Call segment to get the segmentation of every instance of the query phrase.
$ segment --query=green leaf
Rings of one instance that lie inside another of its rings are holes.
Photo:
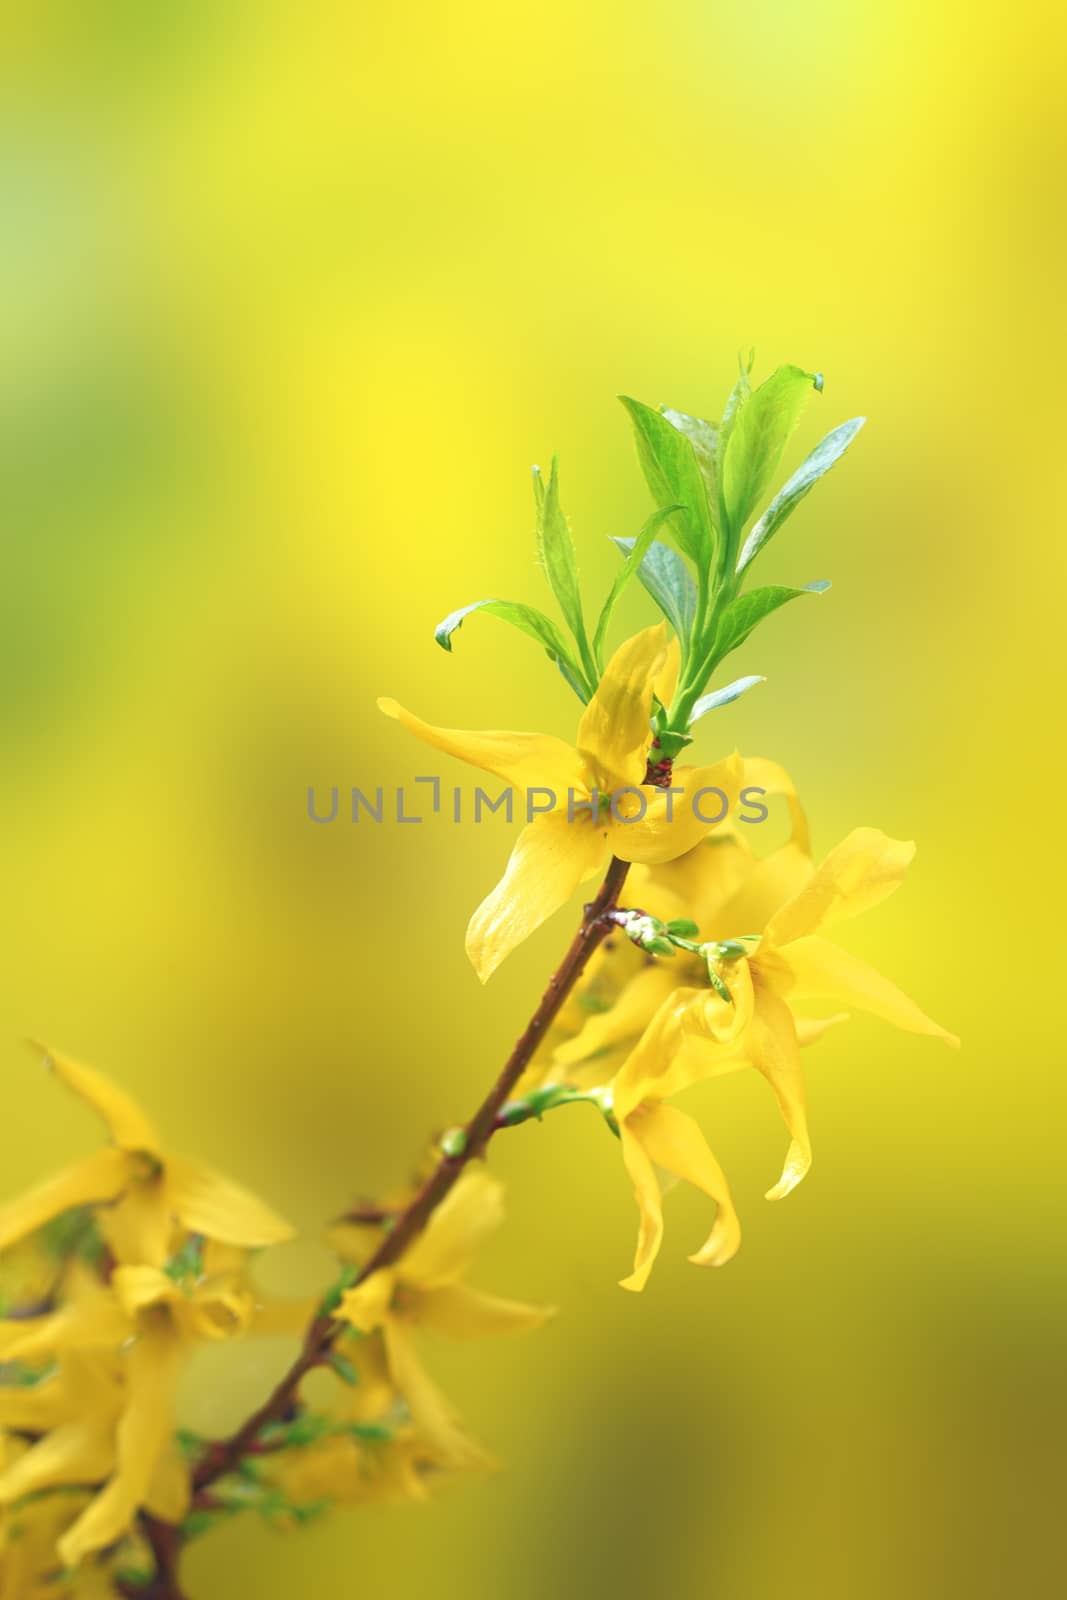
[[[737,537],[763,495],[780,462],[785,446],[799,419],[817,377],[795,366],[782,366],[754,391],[738,412],[726,446],[722,467],[723,504],[732,535]]]
[[[625,587],[640,567],[664,521],[679,508],[671,506],[654,513],[648,518],[636,539],[628,542],[630,549],[622,566],[619,570],[599,617],[593,639],[593,654],[598,667],[602,667],[604,639],[615,607]]]
[[[434,629],[435,641],[450,653],[452,648],[451,639],[469,614],[480,610],[508,622],[538,642],[558,665],[565,678],[584,702],[588,700],[591,690],[587,684],[566,640],[556,624],[536,608],[520,603],[489,598],[469,604],[451,613]]]
[[[637,571],[638,579],[672,625],[684,645],[689,641],[695,619],[697,600],[696,586],[681,557],[670,547],[660,542],[652,542]],[[614,538],[613,542],[625,555],[631,551],[637,541],[626,538]]]
[[[716,664],[741,644],[764,618],[794,598],[807,593],[822,593],[830,587],[829,581],[820,580],[801,587],[773,585],[754,589],[735,598],[724,610],[719,620],[712,652],[712,659]]]
[[[619,396],[633,424],[639,460],[648,486],[659,509],[675,504],[684,508],[671,517],[671,530],[680,549],[700,569],[709,569],[715,556],[716,536],[702,473],[690,439],[658,411],[626,396]]]
[[[661,413],[675,429],[689,440],[704,482],[706,498],[712,523],[717,528],[719,494],[718,475],[719,451],[720,440],[718,426],[708,421],[671,408],[661,407]]]
[[[832,430],[816,447],[773,499],[753,528],[746,541],[737,564],[738,574],[746,568],[816,483],[841,457],[865,422],[866,418],[856,417]]]
[[[720,465],[724,458],[729,437],[735,425],[740,411],[751,395],[750,375],[756,354],[753,348],[746,352],[738,352],[739,376],[727,400],[719,427],[719,446],[718,453]]]
[[[709,712],[734,701],[756,685],[767,680],[762,676],[748,676],[740,678],[729,684],[700,698],[694,705],[688,721],[691,726]]]
[[[535,496],[538,502],[537,535],[538,554],[551,588],[557,599],[564,617],[574,636],[584,659],[588,648],[581,603],[577,560],[569,528],[559,503],[558,459],[553,456],[547,486],[541,485],[539,468],[534,469]]]
[[[345,1384],[353,1387],[359,1385],[359,1375],[352,1361],[338,1350],[334,1349],[329,1353],[328,1364],[336,1374]]]

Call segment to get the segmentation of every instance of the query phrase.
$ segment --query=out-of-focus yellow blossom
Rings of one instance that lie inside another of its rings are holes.
[[[352,1329],[343,1343],[344,1357],[356,1370],[357,1383],[339,1383],[326,1416],[330,1431],[307,1445],[266,1457],[264,1465],[269,1481],[280,1490],[284,1504],[297,1509],[329,1503],[348,1505],[401,1502],[426,1499],[431,1486],[443,1480],[455,1463],[443,1457],[440,1450],[413,1423],[392,1379],[383,1331],[360,1336]]]
[[[463,1174],[422,1233],[396,1265],[377,1272],[343,1294],[337,1315],[362,1335],[381,1334],[389,1378],[406,1405],[419,1436],[448,1468],[476,1465],[489,1459],[466,1437],[449,1404],[426,1373],[418,1357],[413,1334],[422,1327],[460,1340],[540,1327],[555,1311],[488,1295],[461,1282],[480,1243],[502,1221],[502,1187],[481,1167],[470,1167]],[[343,1256],[349,1252],[344,1228],[333,1230],[332,1240]]]
[[[428,1441],[409,1423],[389,1430],[380,1438],[339,1431],[302,1449],[289,1450],[269,1470],[270,1480],[278,1486],[287,1504],[295,1508],[331,1503],[339,1505],[394,1504],[427,1499],[430,1484],[444,1475],[444,1465]]]
[[[115,1593],[110,1560],[87,1563],[75,1571],[62,1570],[55,1548],[65,1529],[80,1515],[88,1496],[71,1490],[61,1495],[33,1497],[0,1514],[0,1597],[4,1600],[114,1600]],[[19,1440],[0,1437],[0,1470],[4,1470],[26,1447]]]
[[[158,1254],[175,1221],[194,1234],[244,1248],[258,1248],[292,1238],[292,1228],[252,1194],[197,1162],[164,1152],[154,1127],[137,1105],[102,1073],[46,1049],[45,1060],[61,1081],[102,1117],[113,1142],[0,1209],[0,1251],[77,1206],[106,1204],[114,1207],[113,1225],[117,1234],[128,1228],[151,1241],[149,1248]]]
[[[73,1569],[89,1554],[112,1547],[143,1507],[167,1522],[180,1523],[189,1502],[189,1474],[175,1441],[174,1387],[188,1352],[199,1342],[231,1338],[260,1323],[271,1332],[278,1326],[277,1307],[262,1306],[246,1274],[247,1251],[222,1240],[243,1237],[260,1244],[291,1236],[289,1228],[255,1197],[185,1160],[165,1157],[153,1130],[133,1103],[98,1073],[55,1057],[57,1073],[105,1116],[116,1142],[108,1151],[110,1168],[92,1159],[6,1208],[6,1238],[19,1237],[69,1208],[101,1200],[93,1220],[107,1248],[97,1271],[80,1261],[69,1266],[57,1303],[40,1313],[0,1321],[0,1363],[30,1367],[36,1382],[0,1388],[0,1425],[29,1431],[35,1440],[0,1473],[0,1503],[11,1506],[33,1495],[84,1485],[103,1485],[59,1539],[54,1555]],[[110,1169],[112,1179],[101,1191],[98,1176]]]
[[[11,1503],[27,1494],[71,1484],[107,1482],[59,1544],[59,1555],[72,1567],[88,1553],[109,1546],[126,1531],[141,1506],[168,1522],[180,1522],[188,1506],[188,1472],[175,1443],[175,1387],[183,1363],[193,1344],[233,1337],[252,1327],[257,1302],[230,1248],[206,1242],[201,1265],[184,1278],[165,1262],[128,1264],[118,1261],[107,1284],[87,1286],[83,1295],[56,1311],[3,1329],[0,1350],[7,1361],[59,1360],[59,1376],[8,1398],[2,1416],[31,1415],[36,1402],[45,1434],[0,1479],[0,1501]]]
[[[753,874],[721,912],[732,939],[760,930],[749,951],[721,962],[721,975],[732,997],[728,1003],[711,987],[675,989],[661,1004],[614,1081],[614,1103],[627,1169],[633,1183],[641,1218],[634,1270],[623,1286],[642,1289],[662,1240],[662,1208],[656,1165],[696,1185],[717,1201],[720,1212],[706,1245],[690,1259],[699,1264],[722,1264],[735,1252],[741,1235],[725,1179],[695,1122],[664,1102],[692,1083],[744,1066],[754,1066],[771,1082],[792,1139],[781,1178],[767,1196],[781,1199],[804,1177],[811,1160],[799,1050],[801,1039],[792,1006],[796,1000],[827,999],[866,1010],[904,1029],[958,1043],[892,984],[862,961],[819,936],[818,930],[880,902],[899,885],[915,848],[868,827],[855,830],[795,887],[790,868]],[[832,1024],[833,1017],[805,1024],[808,1038]]]
[[[738,792],[742,768],[736,754],[712,766],[675,768],[673,795],[644,781],[653,735],[650,720],[653,698],[669,703],[679,667],[676,646],[668,646],[664,623],[624,641],[612,657],[580,723],[575,748],[549,735],[495,731],[470,732],[432,727],[387,698],[378,701],[380,708],[429,745],[496,775],[520,792],[543,790],[553,805],[527,823],[514,847],[502,880],[474,913],[467,930],[466,951],[483,982],[506,956],[566,901],[580,883],[605,869],[612,855],[629,862],[665,862],[691,849],[715,824],[702,819],[710,811],[706,801],[693,805],[701,790],[719,790],[726,796],[727,816]]]

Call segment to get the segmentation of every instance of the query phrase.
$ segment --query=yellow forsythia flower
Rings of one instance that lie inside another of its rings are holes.
[[[175,1443],[175,1387],[184,1362],[196,1343],[230,1338],[260,1324],[274,1332],[277,1308],[263,1307],[245,1273],[247,1252],[224,1239],[263,1244],[290,1237],[290,1227],[252,1195],[186,1160],[167,1156],[141,1110],[99,1073],[53,1056],[57,1075],[104,1115],[115,1141],[114,1146],[5,1208],[2,1238],[19,1239],[68,1209],[103,1201],[94,1221],[107,1247],[98,1271],[82,1264],[69,1271],[54,1309],[0,1321],[0,1363],[37,1366],[36,1381],[25,1387],[0,1386],[0,1426],[25,1429],[37,1437],[0,1472],[0,1505],[11,1506],[31,1495],[72,1485],[103,1485],[59,1538],[55,1553],[64,1566],[75,1567],[89,1554],[109,1548],[125,1534],[142,1506],[169,1523],[181,1522],[189,1502],[188,1471]]]
[[[462,1280],[480,1243],[502,1220],[502,1187],[481,1167],[471,1167],[463,1174],[422,1233],[396,1265],[377,1272],[344,1294],[337,1315],[362,1335],[381,1334],[389,1379],[404,1401],[419,1435],[446,1466],[468,1466],[488,1459],[462,1432],[451,1407],[421,1366],[413,1336],[422,1326],[452,1338],[465,1339],[540,1327],[555,1311],[495,1297],[469,1287]],[[331,1236],[344,1255],[346,1243],[345,1229],[336,1229]]]
[[[118,1230],[127,1224],[139,1235],[152,1237],[154,1248],[165,1239],[174,1221],[192,1232],[236,1246],[255,1249],[292,1238],[292,1228],[252,1194],[189,1158],[164,1153],[156,1130],[138,1106],[103,1074],[46,1049],[45,1060],[61,1081],[102,1117],[113,1143],[38,1186],[0,1210],[0,1251],[72,1208],[106,1203],[114,1206]]]
[[[789,775],[773,761],[750,757],[743,760],[742,792],[758,788],[765,797],[785,797],[792,820],[789,841],[759,860],[750,846],[760,827],[742,822],[728,823],[685,855],[667,863],[633,868],[627,880],[624,899],[663,921],[684,917],[698,924],[701,939],[721,939],[739,931],[757,931],[762,925],[757,901],[780,903],[814,872],[807,823]],[[608,1085],[662,1003],[686,983],[707,983],[701,958],[678,951],[672,959],[651,959],[620,934],[601,945],[559,1018],[549,1041],[519,1092],[537,1082],[563,1082],[583,1088]]]
[[[721,789],[732,806],[740,783],[740,761],[735,755],[711,767],[675,769],[674,796],[643,782],[652,738],[650,717],[654,693],[664,703],[670,700],[677,671],[677,652],[668,648],[664,623],[623,642],[611,659],[580,723],[575,748],[549,735],[495,731],[469,732],[432,727],[387,698],[378,701],[380,708],[429,745],[496,775],[521,792],[541,787],[555,797],[552,809],[534,817],[520,833],[501,881],[475,912],[467,929],[466,952],[484,982],[505,957],[569,899],[579,883],[604,870],[612,854],[628,862],[664,862],[687,851],[710,830],[691,801],[701,789]]]
[[[663,1102],[696,1081],[752,1065],[771,1082],[792,1139],[781,1179],[767,1198],[782,1198],[804,1177],[811,1160],[800,1062],[798,1021],[791,1008],[794,1001],[821,997],[864,1009],[909,1031],[933,1035],[955,1045],[958,1041],[930,1019],[895,986],[862,961],[822,938],[819,929],[878,903],[898,886],[914,854],[914,845],[893,840],[873,828],[855,830],[797,887],[793,868],[780,861],[743,884],[721,915],[732,936],[759,932],[751,952],[721,963],[731,997],[729,1004],[712,988],[678,988],[663,1001],[614,1081],[614,1104],[626,1166],[634,1186],[641,1219],[634,1270],[623,1286],[642,1289],[662,1240],[662,1204],[654,1169],[657,1164],[714,1197],[720,1212],[707,1243],[691,1260],[701,1264],[721,1264],[735,1252],[741,1235],[725,1179],[694,1121]],[[809,1038],[836,1019],[807,1024]]]

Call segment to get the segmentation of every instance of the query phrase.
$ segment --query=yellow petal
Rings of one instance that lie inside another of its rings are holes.
[[[384,1332],[391,1378],[406,1402],[416,1428],[450,1466],[463,1467],[489,1464],[489,1458],[465,1434],[451,1405],[432,1381],[421,1364],[409,1333],[398,1323],[391,1321]]]
[[[681,656],[681,648],[678,636],[672,636],[668,643],[663,664],[655,678],[654,689],[656,697],[664,708],[669,709],[674,698],[680,670]]]
[[[608,852],[602,831],[588,815],[578,814],[572,822],[565,811],[537,817],[523,829],[513,849],[502,879],[473,914],[466,932],[466,952],[481,981],[485,982],[508,955],[569,899],[579,884],[606,864]]]
[[[553,1055],[553,1066],[564,1068],[580,1063],[617,1044],[636,1039],[652,1019],[659,1007],[675,989],[676,981],[668,961],[638,969],[609,1010],[590,1015],[578,1035],[558,1046]]]
[[[92,1484],[104,1478],[112,1469],[115,1453],[112,1429],[74,1420],[55,1428],[36,1443],[0,1476],[0,1502],[8,1504],[32,1493],[78,1484]]]
[[[119,1266],[111,1275],[111,1286],[121,1306],[128,1316],[132,1318],[140,1311],[152,1306],[173,1301],[180,1297],[181,1292],[177,1284],[161,1270],[151,1266],[131,1266]]]
[[[813,875],[815,869],[809,856],[793,843],[788,843],[752,864],[743,884],[739,885],[734,895],[720,910],[705,937],[729,938],[744,934],[761,933],[772,916],[802,891]]]
[[[342,1296],[337,1312],[338,1319],[346,1321],[360,1333],[369,1334],[384,1324],[396,1285],[396,1275],[394,1269],[382,1269],[346,1291]]]
[[[779,948],[824,926],[854,915],[880,902],[898,887],[914,855],[916,846],[910,842],[893,840],[877,829],[857,828],[832,850],[803,888],[768,920],[764,935],[765,946]]]
[[[711,831],[729,816],[736,803],[742,775],[742,759],[735,753],[714,765],[697,768],[676,768],[672,782],[674,794],[647,785],[640,791],[645,801],[644,810],[635,796],[625,796],[615,804],[619,817],[633,820],[618,820],[610,810],[605,813],[610,850],[621,859],[649,864],[665,863],[692,850]]]
[[[145,1493],[144,1508],[157,1518],[172,1525],[180,1524],[189,1510],[191,1491],[189,1468],[173,1441],[163,1449]]]
[[[654,1167],[644,1147],[640,1132],[640,1113],[620,1123],[620,1141],[624,1165],[632,1183],[639,1214],[639,1226],[632,1273],[620,1282],[620,1286],[633,1292],[641,1292],[645,1286],[662,1243],[663,1231],[662,1196]]]
[[[797,1039],[801,1048],[818,1042],[830,1028],[849,1020],[849,1013],[841,1012],[825,1018],[794,1017]]]
[[[419,1296],[419,1321],[436,1332],[455,1339],[466,1339],[533,1329],[542,1326],[555,1315],[555,1308],[535,1306],[483,1293],[461,1284],[450,1284],[422,1292]]]
[[[773,991],[761,986],[756,993],[755,1009],[749,1034],[751,1057],[754,1065],[767,1079],[775,1093],[784,1120],[792,1138],[780,1180],[765,1196],[770,1200],[782,1199],[803,1179],[811,1165],[811,1147],[807,1126],[802,1068],[793,1017],[787,1005]]]
[[[804,855],[811,856],[810,833],[806,817],[789,774],[777,763],[765,758],[745,757],[743,787],[761,788],[769,797],[784,797],[787,802],[792,826],[791,843]],[[759,824],[740,823],[740,829],[743,834]]]
[[[481,1165],[469,1165],[434,1214],[426,1228],[405,1255],[397,1271],[405,1282],[428,1288],[455,1282],[467,1268],[480,1246],[500,1225],[503,1219],[503,1186]]]
[[[87,1554],[112,1544],[125,1533],[148,1493],[163,1454],[170,1446],[175,1424],[173,1396],[181,1359],[181,1345],[167,1321],[152,1325],[136,1339],[126,1355],[127,1402],[116,1433],[114,1476],[59,1542],[58,1551],[64,1563],[73,1567]]]
[[[680,857],[652,866],[635,864],[627,881],[627,900],[665,921],[686,916],[696,922],[703,937],[723,936],[719,924],[720,914],[752,871],[753,859],[750,849],[735,836],[717,829]],[[708,805],[708,810],[712,815],[718,806]]]
[[[698,1265],[723,1265],[733,1257],[739,1247],[741,1236],[740,1226],[725,1175],[711,1151],[699,1126],[693,1119],[673,1106],[656,1105],[639,1112],[640,1125],[639,1136],[650,1160],[670,1173],[697,1188],[714,1200],[718,1208],[715,1224],[704,1245],[688,1259]]]
[[[182,1157],[170,1157],[167,1161],[167,1190],[172,1211],[188,1230],[228,1244],[253,1249],[287,1241],[295,1235],[292,1227],[252,1193],[206,1167]]]
[[[194,1339],[217,1342],[237,1337],[246,1332],[252,1324],[255,1313],[255,1297],[246,1279],[239,1274],[225,1274],[197,1283],[191,1295],[181,1300],[176,1308],[176,1315],[181,1328]]]
[[[47,1065],[55,1072],[57,1077],[103,1119],[113,1140],[120,1148],[131,1151],[143,1151],[155,1156],[160,1154],[160,1142],[153,1125],[131,1098],[102,1073],[40,1045]]]
[[[652,698],[657,675],[666,663],[666,624],[662,623],[642,631],[620,645],[608,663],[597,689],[584,711],[578,731],[577,746],[592,783],[603,795],[625,786],[640,785],[645,775],[647,752],[652,739],[650,722]]]
[[[131,1333],[130,1323],[118,1300],[109,1289],[99,1287],[65,1304],[58,1310],[43,1316],[3,1325],[3,1337],[0,1346],[5,1360],[15,1361],[72,1350],[81,1351],[117,1348]]]
[[[112,1201],[121,1193],[127,1180],[128,1160],[123,1151],[113,1148],[105,1148],[38,1185],[0,1209],[0,1251],[74,1207]]]
[[[26,1387],[15,1387],[7,1383],[0,1384],[0,1428],[34,1434],[44,1433],[71,1417],[70,1399],[61,1375],[53,1375]]]
[[[414,716],[392,699],[380,698],[377,703],[384,714],[400,722],[410,732],[430,746],[501,778],[508,785],[520,791],[536,788],[548,788],[565,806],[569,787],[582,788],[583,776],[577,753],[573,748],[554,736],[531,733],[494,730],[468,731],[435,727]]]
[[[813,936],[795,940],[768,964],[769,978],[792,996],[829,998],[866,1011],[906,1031],[937,1037],[954,1046],[959,1046],[959,1040],[931,1019],[895,985],[859,958],[829,941]]]
[[[162,1267],[168,1257],[172,1232],[172,1218],[166,1177],[161,1169],[147,1176],[132,1172],[126,1191],[118,1205],[104,1213],[101,1219],[101,1229],[108,1246],[118,1262],[122,1264]]]
[[[614,1083],[614,1106],[617,1118],[624,1119],[642,1102],[665,1100],[695,1082],[738,1069],[747,1061],[742,1041],[752,1013],[753,995],[748,963],[742,960],[729,968],[730,1004],[722,1001],[712,989],[678,988],[668,996],[620,1069]]]

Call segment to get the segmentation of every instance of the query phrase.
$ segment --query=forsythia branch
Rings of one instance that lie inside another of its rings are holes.
[[[615,908],[630,864],[613,857],[596,898],[586,907],[580,927],[501,1072],[463,1131],[463,1137],[450,1143],[449,1148],[409,1206],[400,1214],[358,1276],[360,1282],[398,1261],[451,1190],[468,1163],[482,1153],[497,1127],[508,1125],[497,1118],[594,951],[611,930],[612,922],[604,915]],[[236,1469],[243,1457],[254,1451],[260,1434],[268,1424],[284,1419],[295,1403],[299,1386],[308,1373],[326,1361],[340,1325],[329,1311],[323,1309],[308,1328],[301,1351],[270,1397],[226,1440],[216,1442],[205,1454],[194,1476],[194,1491],[200,1496],[219,1478]],[[144,1519],[151,1530],[152,1519]]]

